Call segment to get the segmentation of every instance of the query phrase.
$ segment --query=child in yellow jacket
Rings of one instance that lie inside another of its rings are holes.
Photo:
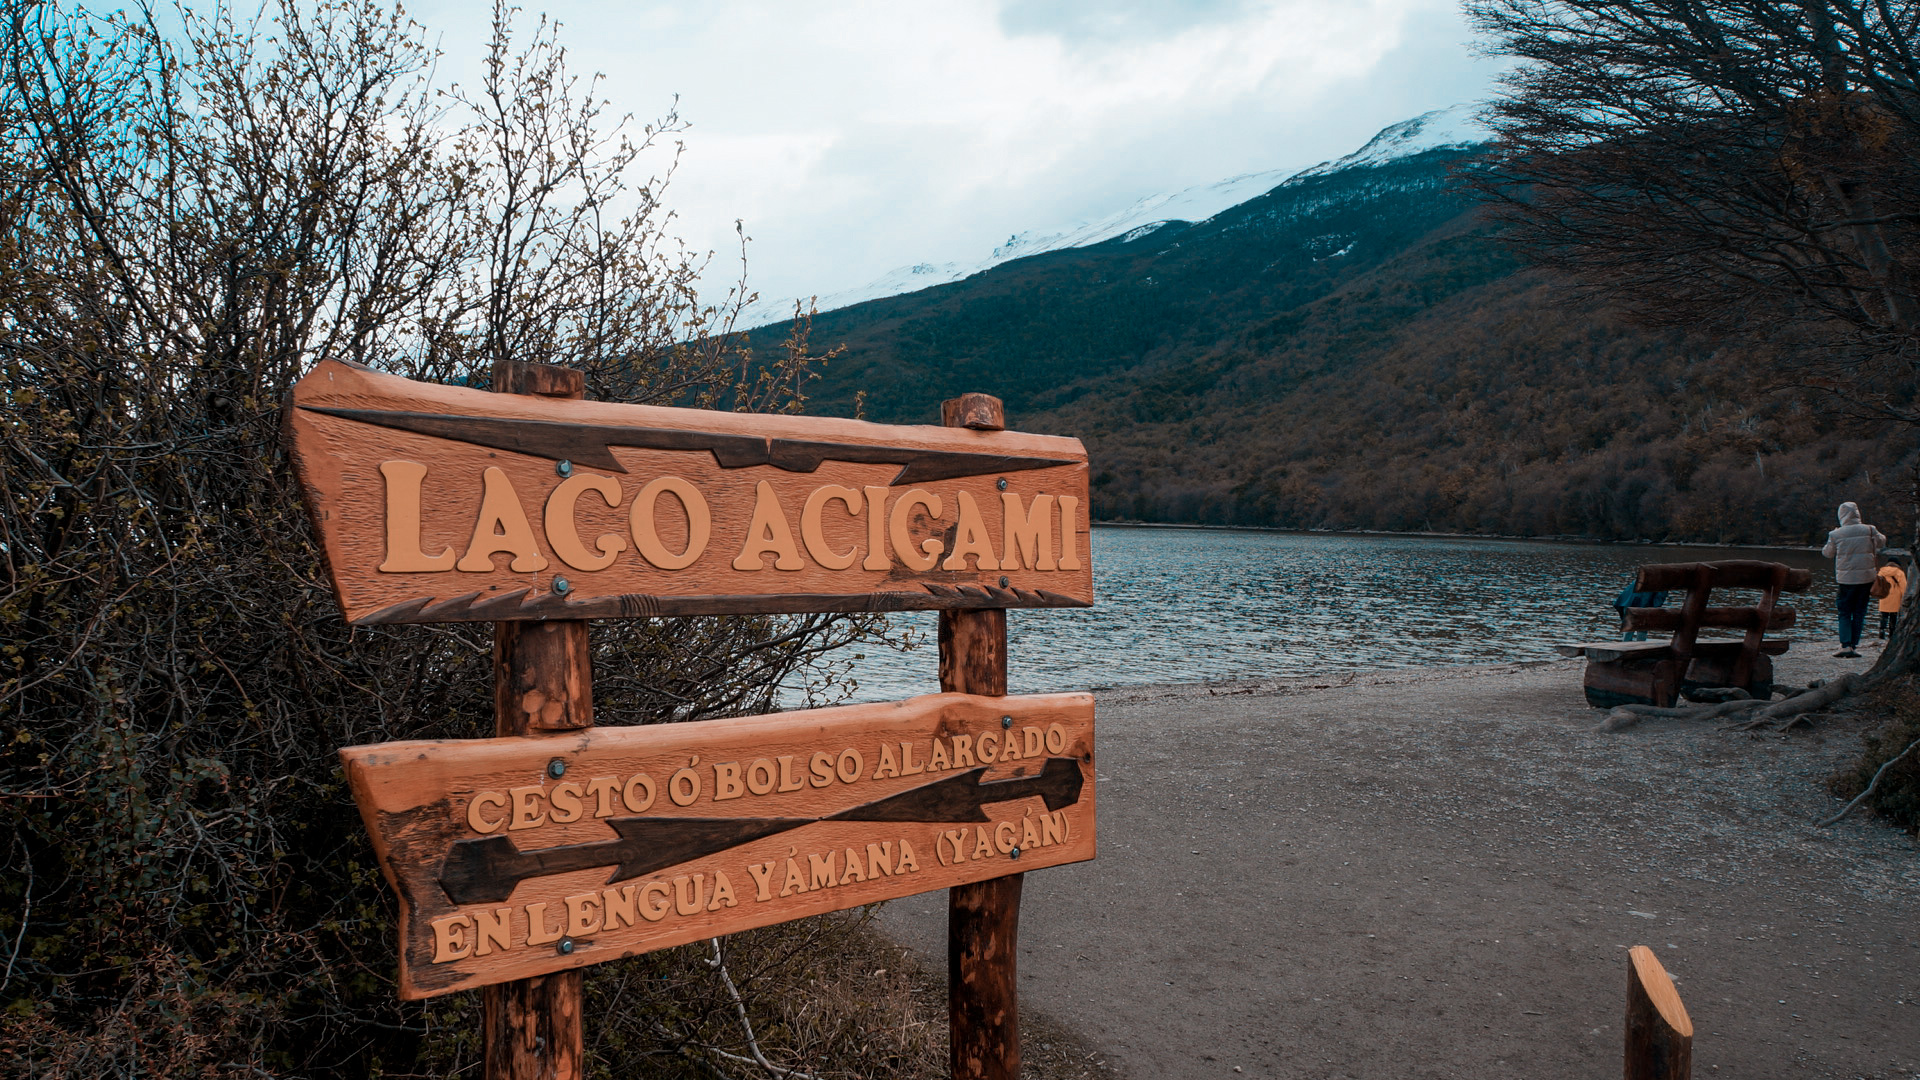
[[[1878,596],[1880,617],[1878,639],[1884,640],[1890,637],[1893,631],[1907,586],[1907,577],[1894,558],[1882,557],[1873,592]]]

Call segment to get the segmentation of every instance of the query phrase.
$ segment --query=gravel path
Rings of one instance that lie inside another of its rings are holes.
[[[1830,830],[1809,827],[1838,808],[1824,778],[1858,754],[1861,719],[1823,719],[1814,733],[1754,736],[1671,720],[1604,735],[1580,695],[1578,661],[1378,673],[1364,677],[1132,689],[1099,695],[1100,856],[1094,863],[1033,873],[1026,884],[1020,959],[1023,998],[1073,1026],[1128,1077],[1576,1078],[1619,1075],[1627,947],[1650,944],[1675,977],[1696,1026],[1695,1077],[1920,1077],[1920,848],[1860,812]],[[892,902],[882,916],[889,933],[936,965],[945,961],[944,893]],[[1781,682],[1801,682],[1865,663],[1789,656],[1778,665]]]

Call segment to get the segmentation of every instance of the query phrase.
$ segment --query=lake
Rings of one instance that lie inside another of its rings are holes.
[[[1746,549],[1096,525],[1090,534],[1097,604],[1091,609],[1010,611],[1010,692],[1021,693],[1550,658],[1553,644],[1618,638],[1611,602],[1641,563],[1758,558],[1813,569],[1812,592],[1787,599],[1800,612],[1800,625],[1783,634],[1814,648],[1834,640],[1832,563],[1808,549]],[[895,616],[921,640],[912,652],[867,648],[849,672],[859,685],[851,701],[875,701],[938,691],[934,612]],[[1755,594],[1721,591],[1715,605],[1752,603]]]

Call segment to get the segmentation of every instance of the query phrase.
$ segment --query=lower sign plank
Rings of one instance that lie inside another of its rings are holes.
[[[1085,693],[998,698],[942,693],[895,702],[681,724],[598,728],[554,736],[391,743],[342,749],[341,756],[383,868],[402,901],[400,993],[409,1000],[564,970],[791,919],[1094,857],[1093,700]]]

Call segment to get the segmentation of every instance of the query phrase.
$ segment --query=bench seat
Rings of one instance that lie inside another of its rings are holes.
[[[1578,644],[1553,646],[1563,656],[1607,663],[1638,659],[1655,660],[1672,658],[1671,643],[1658,641],[1604,641]],[[1743,644],[1738,640],[1716,641],[1696,641],[1693,652],[1694,658],[1709,657],[1718,659],[1722,653],[1738,654]],[[1759,652],[1772,656],[1784,655],[1791,643],[1785,639],[1768,639],[1760,643]]]

